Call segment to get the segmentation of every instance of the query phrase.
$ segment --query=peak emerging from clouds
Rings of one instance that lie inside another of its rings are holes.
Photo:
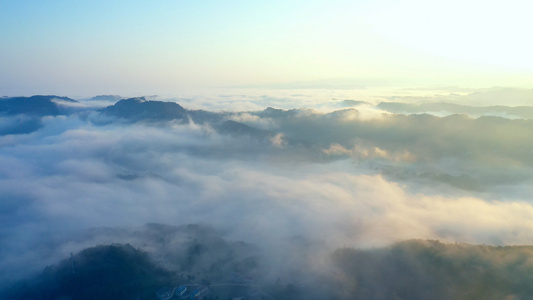
[[[51,96],[45,96],[37,95],[30,97],[18,97],[4,98],[0,99],[0,115],[14,115],[23,114],[42,117],[43,116],[56,116],[64,113],[61,108],[55,101],[61,101],[73,103],[78,102],[67,97]]]
[[[133,121],[144,120],[161,121],[165,121],[177,119],[183,119],[186,115],[186,110],[178,104],[173,102],[151,101],[146,100],[143,96],[137,98],[123,99],[111,106],[107,107],[102,110],[103,113],[108,115]]]

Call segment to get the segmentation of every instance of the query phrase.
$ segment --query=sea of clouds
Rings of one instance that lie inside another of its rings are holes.
[[[124,241],[125,237],[92,237],[88,239],[73,239],[92,227],[134,228],[146,223],[185,224],[207,224],[221,231],[227,239],[251,242],[278,255],[286,248],[286,240],[298,237],[320,244],[324,251],[346,246],[360,248],[376,247],[407,239],[429,239],[498,245],[533,244],[533,205],[530,201],[533,158],[533,137],[531,120],[455,115],[443,117],[430,115],[394,114],[378,109],[371,103],[346,102],[344,98],[325,98],[308,103],[309,108],[295,104],[307,95],[293,94],[292,96],[244,95],[222,95],[199,99],[196,106],[192,98],[180,102],[185,108],[221,111],[221,103],[232,108],[225,111],[225,117],[262,131],[261,135],[221,132],[208,122],[198,123],[191,119],[184,122],[127,122],[104,115],[93,108],[109,104],[81,102],[83,109],[67,116],[43,117],[41,129],[27,134],[0,135],[0,269],[9,271],[0,280],[21,277],[91,245]],[[22,116],[0,118],[1,124],[10,124]]]

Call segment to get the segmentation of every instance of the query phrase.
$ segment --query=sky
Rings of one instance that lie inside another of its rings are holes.
[[[0,38],[3,42],[0,51],[0,94],[8,96],[42,94],[59,94],[76,97],[110,93],[115,94],[140,95],[167,93],[179,94],[182,90],[228,87],[292,87],[307,83],[306,87],[329,88],[332,81],[343,80],[347,88],[386,86],[454,86],[484,88],[495,86],[527,87],[533,76],[532,44],[527,31],[533,24],[527,14],[533,7],[528,1],[423,1],[419,0],[399,1],[388,0],[370,1],[299,1],[224,1],[204,0],[154,1],[12,1],[0,0]]]

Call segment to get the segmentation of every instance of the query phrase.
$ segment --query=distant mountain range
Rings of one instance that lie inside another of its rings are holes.
[[[533,118],[533,107],[529,106],[520,106],[514,107],[497,105],[499,106],[488,106],[480,107],[463,105],[443,102],[415,104],[395,102],[380,102],[377,107],[384,110],[395,113],[432,113],[445,112],[451,114],[466,114],[474,116],[491,115],[498,115],[518,118],[531,119]]]
[[[100,110],[105,114],[133,121],[148,120],[156,120],[163,121],[193,117],[195,122],[221,121],[225,113],[216,113],[199,110],[188,110],[174,102],[148,100],[144,97],[140,97],[125,99],[117,95],[98,95],[89,100],[97,100],[116,101],[116,103]],[[444,102],[414,104],[397,102],[381,102],[375,107],[394,113],[425,113],[446,112],[450,114],[489,115],[498,115],[529,119],[533,119],[533,106],[519,106],[515,107],[505,106],[490,106],[476,107]],[[48,95],[37,95],[29,97],[6,97],[0,98],[0,116],[9,116],[22,114],[32,116],[54,116],[72,113],[60,103],[80,103],[75,100],[64,96]],[[282,110],[269,107],[262,112],[257,113],[263,116],[271,115],[278,117],[282,115],[293,116],[299,110]],[[367,102],[351,100],[345,100],[342,105],[348,107],[360,105],[371,105]]]
[[[245,112],[248,118],[277,124],[267,129],[260,128],[257,121],[241,121],[241,112],[214,112],[202,110],[189,110],[174,102],[148,100],[143,97],[122,99],[113,104],[103,108],[93,107],[67,97],[49,95],[43,96],[0,98],[0,135],[33,133],[43,126],[43,117],[52,117],[62,115],[74,115],[95,125],[104,125],[117,122],[123,124],[143,123],[152,126],[164,126],[170,122],[181,124],[195,124],[206,125],[224,136],[248,136],[256,140],[269,142],[278,134],[282,134],[283,143],[326,149],[333,144],[339,144],[346,148],[353,139],[371,139],[385,149],[399,143],[418,139],[411,131],[405,132],[400,128],[412,128],[426,136],[440,134],[441,139],[462,139],[466,133],[475,132],[476,139],[485,139],[479,132],[497,132],[500,127],[513,128],[516,138],[519,134],[525,137],[515,140],[523,144],[529,139],[528,123],[533,122],[533,107],[516,107],[498,106],[476,107],[440,102],[441,103],[410,104],[394,102],[382,102],[376,107],[396,114],[387,117],[388,123],[379,124],[374,120],[355,119],[349,122],[342,121],[358,116],[359,112],[355,107],[322,114],[308,109],[296,109],[286,110],[269,107],[259,111]],[[507,147],[513,150],[512,156],[529,160],[525,147]],[[113,99],[120,96],[102,95],[93,99]],[[344,105],[368,105],[358,101],[348,101]],[[469,137],[457,145],[464,145],[471,142],[473,138]],[[462,149],[455,153],[461,155],[469,152]],[[432,116],[431,113],[449,115],[445,117]],[[515,118],[520,118],[528,120],[511,120]],[[416,148],[408,151],[416,153]],[[434,141],[427,139],[426,143]]]
[[[95,112],[129,123],[144,122],[153,123],[173,121],[184,123],[191,121],[200,124],[208,123],[220,133],[232,135],[247,135],[260,138],[271,136],[269,132],[257,129],[240,122],[228,120],[228,113],[218,113],[201,110],[187,110],[175,102],[153,101],[140,96],[135,98],[122,99],[111,105],[104,108],[95,110]],[[71,107],[67,109],[63,103],[79,103],[78,101],[65,97],[51,95],[47,96],[17,97],[0,99],[0,117],[17,117],[17,120],[0,129],[0,135],[13,134],[26,134],[37,130],[42,127],[41,118],[47,116],[69,115],[78,112]],[[115,100],[121,97],[114,95],[102,95],[91,98],[91,100]]]

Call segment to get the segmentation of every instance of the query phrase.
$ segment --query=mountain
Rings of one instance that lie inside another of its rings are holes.
[[[508,246],[502,247],[456,243],[448,244],[437,241],[410,240],[398,243],[385,248],[367,250],[344,248],[333,252],[333,261],[345,280],[342,292],[345,296],[337,295],[342,299],[498,299],[529,299],[533,293],[532,281],[533,267],[532,258],[533,246]]]
[[[394,113],[414,113],[418,114],[422,113],[441,112],[447,112],[453,114],[467,114],[472,116],[495,115],[509,116],[517,118],[529,119],[533,119],[533,107],[529,106],[519,106],[515,107],[505,106],[486,106],[480,107],[463,105],[443,102],[429,103],[415,104],[395,102],[380,102],[377,107],[384,110]]]
[[[64,299],[154,299],[155,291],[161,286],[168,285],[172,278],[169,272],[153,264],[148,258],[147,254],[128,245],[107,245],[88,248],[54,266],[48,267],[36,278],[22,282],[0,295],[0,299],[41,299],[45,300]]]
[[[96,96],[91,98],[90,100],[101,100],[114,101],[118,101],[124,98],[118,95],[98,95]]]
[[[27,134],[35,131],[39,129],[43,126],[41,118],[48,116],[68,115],[74,111],[65,104],[75,104],[79,102],[67,97],[63,97],[52,95],[45,96],[41,95],[27,97],[13,97],[0,99],[0,117],[3,117],[0,128],[0,135],[17,134]]]
[[[231,120],[226,120],[228,114],[224,113],[218,113],[201,110],[188,110],[174,102],[148,101],[143,97],[120,100],[116,103],[101,110],[101,112],[107,115],[117,117],[132,122],[146,121],[153,122],[177,120],[186,121],[190,120],[196,123],[201,124],[208,123],[212,125],[219,133],[236,136],[246,135],[262,139],[269,136],[269,132],[257,129],[245,124]]]
[[[403,299],[407,300],[430,299],[529,299],[533,292],[532,282],[533,266],[532,260],[533,246],[507,246],[503,247],[457,243],[444,243],[432,240],[411,240],[396,243],[387,247],[368,249],[341,248],[327,254],[327,267],[321,271],[312,265],[320,256],[313,258],[308,241],[296,238],[290,240],[285,251],[294,251],[301,258],[309,256],[300,263],[293,257],[278,265],[264,250],[243,242],[231,242],[224,239],[215,229],[201,225],[189,225],[177,227],[161,224],[149,224],[142,230],[133,234],[148,244],[158,262],[152,261],[147,253],[126,244],[119,244],[91,247],[53,266],[48,267],[38,276],[18,283],[0,294],[0,299],[41,299],[46,300],[69,299],[155,299],[163,287],[177,286],[184,283],[190,286],[211,285],[210,296],[203,299],[231,299],[238,294],[247,294],[253,299],[297,300],[302,299]],[[253,281],[246,293],[241,290],[222,290],[221,286],[246,285],[247,280]],[[290,269],[290,279],[282,275]],[[157,264],[166,265],[164,269]]]
[[[174,102],[150,101],[147,100],[143,97],[139,97],[135,98],[131,98],[121,100],[116,103],[101,110],[102,113],[120,118],[133,122],[144,120],[147,121],[167,121],[177,119],[179,120],[186,119],[187,115],[187,110],[186,110],[178,104]]]
[[[187,283],[192,287],[209,282],[234,284],[242,281],[241,275],[247,275],[260,268],[257,247],[243,242],[228,241],[216,230],[206,225],[184,225],[178,227],[164,224],[150,223],[137,230],[125,233],[123,229],[104,228],[96,229],[76,237],[75,239],[92,238],[103,235],[121,237],[127,235],[127,239],[148,249],[150,254],[128,244],[118,244],[99,246],[88,248],[52,266],[45,268],[43,272],[37,276],[20,282],[10,288],[0,292],[0,299],[41,299],[45,300],[66,299],[156,299],[156,293],[163,288]],[[224,291],[218,290],[219,295],[229,294]]]
[[[371,103],[365,101],[353,100],[347,99],[342,102],[342,105],[345,107],[350,107],[362,105],[371,105]]]
[[[57,102],[61,101],[62,102],[76,103],[78,102],[67,97],[62,97],[51,95],[46,96],[40,95],[28,97],[20,97],[4,98],[0,99],[0,115],[15,115],[24,114],[32,116],[54,116],[64,114],[66,113]]]
[[[268,133],[239,122],[227,120],[229,113],[223,113],[200,110],[188,110],[174,102],[168,102],[147,100],[143,97],[123,99],[114,104],[98,110],[100,113],[133,123],[138,122],[161,122],[177,120],[185,123],[190,120],[198,124],[211,124],[219,133],[233,135],[247,135],[262,138],[267,137]],[[0,124],[0,135],[15,134],[27,134],[37,130],[43,126],[41,118],[46,116],[68,115],[83,111],[75,105],[67,105],[79,103],[71,98],[51,95],[47,96],[38,95],[29,97],[0,98],[0,117],[10,117]],[[109,100],[119,98],[121,96],[109,95],[102,95],[91,98],[93,100]],[[97,120],[93,123],[99,124]]]
[[[246,135],[252,137],[260,138],[260,139],[268,137],[271,135],[268,131],[260,130],[239,122],[231,120],[226,120],[218,125],[216,128],[219,133],[235,136],[241,136]]]

